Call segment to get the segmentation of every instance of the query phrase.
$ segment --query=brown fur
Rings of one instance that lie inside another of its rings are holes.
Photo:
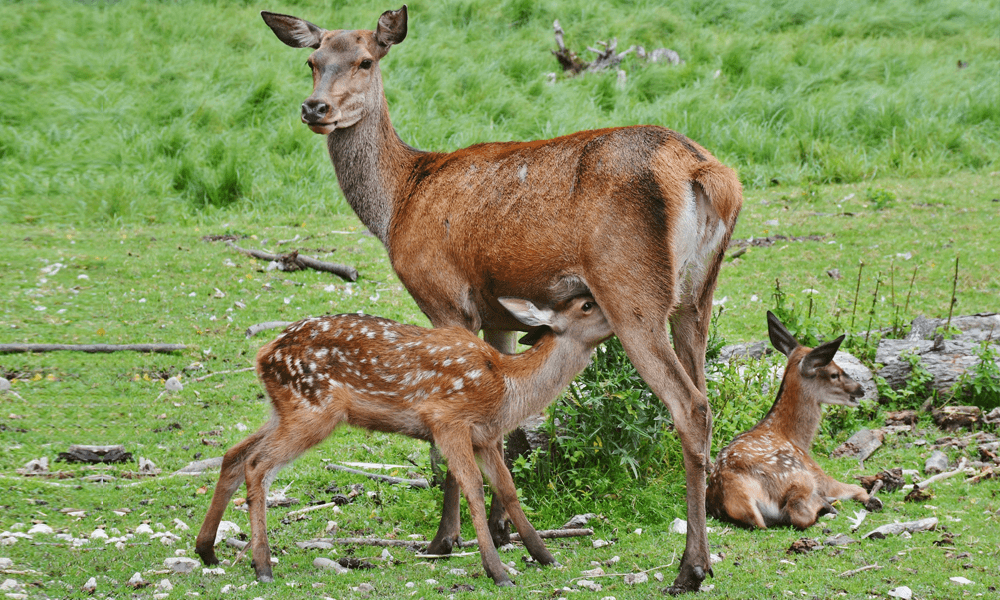
[[[595,346],[611,335],[610,325],[591,297],[569,299],[557,312],[536,311],[543,321],[529,323],[546,329],[536,345],[521,355],[504,355],[462,327],[427,329],[375,317],[350,314],[308,319],[292,325],[258,352],[255,366],[272,402],[273,414],[261,429],[227,452],[209,510],[196,541],[196,550],[206,565],[218,562],[213,548],[220,520],[232,495],[245,480],[250,514],[253,564],[259,580],[272,581],[265,512],[267,489],[280,468],[323,440],[341,423],[378,431],[398,433],[437,443],[449,462],[449,471],[466,495],[487,574],[499,585],[511,584],[487,528],[481,476],[475,462],[477,458],[518,529],[531,555],[543,565],[556,562],[520,509],[514,484],[497,448],[504,435],[529,416],[545,408],[587,363]]]
[[[839,482],[827,475],[810,455],[810,448],[822,414],[822,403],[857,406],[855,399],[863,395],[860,384],[851,379],[832,359],[844,336],[813,349],[800,346],[770,311],[768,317],[771,338],[776,348],[789,356],[785,372],[775,403],[766,416],[752,429],[738,436],[719,453],[707,491],[706,500],[708,512],[717,518],[748,528],[762,528],[791,525],[801,530],[813,525],[821,515],[836,512],[830,503],[839,499],[853,499],[863,503],[871,510],[881,509],[881,503],[859,486]]]
[[[498,296],[517,296],[550,305],[582,292],[597,298],[638,372],[671,411],[683,448],[686,473],[689,533],[674,590],[696,590],[710,570],[704,511],[704,486],[712,419],[705,394],[704,361],[713,292],[721,262],[743,200],[737,175],[698,144],[664,127],[641,126],[585,131],[549,140],[480,144],[448,153],[421,152],[402,143],[391,124],[378,62],[390,48],[406,37],[406,8],[382,14],[376,31],[326,31],[293,17],[262,12],[265,21],[287,45],[313,48],[314,91],[303,105],[302,120],[315,132],[323,134],[344,195],[364,224],[386,245],[394,270],[434,326],[454,325],[473,330],[524,330],[498,305]],[[459,534],[457,488],[447,480],[443,520],[430,550],[447,553]],[[494,336],[511,349],[509,336]]]

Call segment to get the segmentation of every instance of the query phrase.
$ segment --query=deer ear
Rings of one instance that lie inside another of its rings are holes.
[[[531,327],[549,326],[553,327],[555,314],[551,309],[540,309],[527,300],[509,297],[501,297],[497,300],[521,322]]]
[[[832,362],[845,336],[842,335],[834,340],[824,343],[810,351],[803,359],[800,364],[800,372],[805,376],[809,377],[815,374],[816,369],[824,367]]]
[[[407,8],[404,4],[400,9],[387,11],[380,16],[375,34],[375,37],[383,56],[388,52],[390,46],[401,43],[405,38],[407,34]]]
[[[293,16],[262,11],[261,16],[265,22],[282,42],[294,48],[319,48],[325,30],[307,21]]]
[[[797,341],[774,314],[770,311],[767,311],[768,332],[770,340],[775,349],[787,356],[799,346]]]
[[[518,343],[527,346],[533,346],[549,331],[549,327],[536,327],[518,340]]]

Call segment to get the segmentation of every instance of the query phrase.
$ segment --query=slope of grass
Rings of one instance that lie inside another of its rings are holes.
[[[995,2],[923,2],[918,0],[760,3],[685,1],[666,7],[643,3],[418,2],[411,4],[409,36],[382,63],[393,119],[403,139],[420,148],[448,150],[483,141],[544,138],[590,128],[638,123],[665,124],[697,140],[738,169],[747,187],[939,176],[960,170],[995,171],[1000,153],[1000,85],[994,75],[1000,68],[995,36],[1000,16]],[[261,8],[297,14],[328,27],[372,28],[384,6],[376,3],[277,2],[266,6],[205,2],[42,2],[6,4],[0,33],[0,221],[64,223],[174,222],[208,210],[346,213],[320,139],[297,122],[297,106],[310,92],[304,52],[289,49],[275,39],[256,14]],[[620,46],[673,47],[686,61],[683,66],[643,65],[631,54],[623,65],[630,77],[621,89],[613,72],[547,82],[556,67],[551,23],[560,18],[569,46],[582,52],[597,39],[618,38]]]

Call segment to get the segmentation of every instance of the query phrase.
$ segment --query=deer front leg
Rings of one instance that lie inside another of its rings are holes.
[[[882,510],[884,504],[878,498],[869,494],[863,487],[856,485],[843,483],[836,480],[821,471],[817,477],[819,490],[819,494],[823,496],[831,502],[835,500],[846,500],[851,499],[863,504],[866,510],[872,512],[876,512]]]

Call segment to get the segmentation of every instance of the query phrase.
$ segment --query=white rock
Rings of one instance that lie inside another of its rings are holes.
[[[155,600],[166,600],[170,597],[169,593],[155,593],[151,596]]]
[[[437,585],[438,583],[438,581],[434,579],[428,579],[424,582],[428,585]]]
[[[628,585],[634,585],[648,582],[648,575],[645,573],[629,573],[624,576],[624,583]]]
[[[144,581],[140,572],[135,572],[132,577],[128,580],[127,585],[134,587],[141,587],[145,585],[145,581]]]
[[[88,536],[92,540],[96,540],[101,539],[105,540],[109,538],[106,532],[102,529],[96,529]]]
[[[169,592],[173,589],[173,585],[171,583],[168,579],[164,578],[157,584],[156,589],[162,592]]]
[[[177,573],[190,573],[198,566],[198,562],[190,558],[184,557],[172,557],[164,559],[164,566]]]
[[[601,539],[596,539],[592,541],[592,547],[596,549],[596,548],[600,548],[614,544],[612,542]]]
[[[394,558],[388,550],[386,547],[382,552],[381,555],[381,559],[384,561],[390,561],[394,560]]]
[[[227,594],[231,592],[234,588],[231,584],[227,584],[221,588],[220,593],[225,594]]]
[[[364,593],[371,592],[375,589],[371,584],[367,583],[360,583],[356,588],[352,588],[353,590]]]
[[[580,572],[580,575],[584,577],[595,577],[605,575],[605,571],[599,566],[594,569],[588,570],[584,570]]]
[[[0,592],[12,592],[23,589],[20,584],[20,583],[13,579],[6,579],[0,585]]]
[[[39,534],[53,534],[54,530],[49,526],[45,524],[36,524],[29,529],[27,533],[30,535]]]
[[[224,575],[226,571],[222,568],[206,568],[208,567],[202,569],[202,574],[207,575]]]
[[[135,535],[145,534],[146,535],[151,535],[154,533],[152,528],[147,524],[141,524],[135,528]]]
[[[687,521],[679,518],[675,518],[670,526],[670,531],[677,534],[687,534]]]
[[[950,577],[949,580],[960,585],[969,585],[975,583],[970,580],[964,577],[959,576],[957,577]]]
[[[175,526],[174,529],[176,530],[185,531],[189,530],[189,526],[179,518],[174,518],[173,522]]]
[[[240,422],[237,422],[234,427],[239,431],[244,432],[248,430],[248,426]]]
[[[178,392],[183,390],[183,385],[177,377],[171,377],[166,380],[165,385],[166,391],[171,392]]]
[[[594,592],[599,592],[603,590],[602,585],[590,580],[585,579],[581,579],[576,582],[577,586]]]
[[[0,569],[8,569],[12,568],[13,564],[12,559],[8,558],[0,558]]]
[[[403,586],[406,587],[408,589],[410,589],[414,588],[416,584],[413,582],[408,582]]]
[[[97,586],[96,578],[92,577],[82,586],[82,591],[88,593],[92,593],[96,590]]]
[[[467,576],[466,570],[462,568],[453,568],[449,570],[449,574],[456,576],[463,577]]]
[[[888,592],[888,595],[892,597],[900,598],[903,600],[910,600],[913,595],[912,591],[909,587],[905,586],[900,586]]]
[[[331,570],[338,574],[343,574],[349,572],[349,569],[342,566],[337,562],[324,557],[317,557],[313,562],[313,566],[320,569]]]
[[[228,537],[237,535],[242,532],[240,527],[234,522],[224,520],[219,524],[214,545],[217,545],[223,541]]]

